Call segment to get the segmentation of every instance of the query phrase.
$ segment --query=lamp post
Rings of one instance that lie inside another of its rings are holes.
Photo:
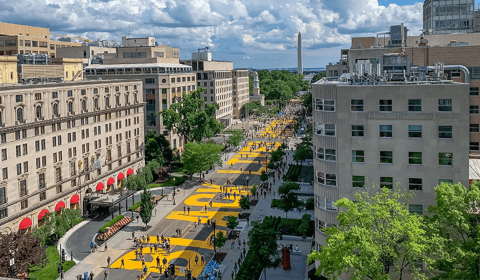
[[[216,247],[215,243],[216,233],[216,220],[214,217],[212,220],[212,224],[214,235],[213,234],[214,239],[213,237],[214,253],[214,260],[216,257]]]

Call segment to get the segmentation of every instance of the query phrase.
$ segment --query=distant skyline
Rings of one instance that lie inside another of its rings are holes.
[[[390,25],[404,23],[411,31],[412,35],[418,35],[422,26],[423,2],[408,0],[339,0],[335,1],[317,0],[265,0],[261,1],[247,0],[138,0],[121,1],[117,0],[21,0],[20,2],[0,0],[0,20],[4,22],[42,27],[49,27],[52,33],[78,35],[92,40],[103,39],[121,41],[121,36],[140,37],[153,36],[159,44],[169,45],[180,48],[181,59],[191,58],[191,53],[202,47],[209,46],[215,60],[232,60],[235,68],[295,68],[297,64],[297,32],[302,32],[303,64],[304,68],[324,68],[329,62],[336,63],[340,57],[340,48],[348,48],[352,37],[372,36],[378,32],[386,31]]]

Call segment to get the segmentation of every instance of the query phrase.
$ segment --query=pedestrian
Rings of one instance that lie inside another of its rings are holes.
[[[139,215],[136,216],[137,224],[139,221]]]
[[[158,234],[156,235],[157,239],[157,243],[159,243],[159,240],[160,238]]]
[[[93,240],[90,244],[91,249],[91,253],[95,252],[93,251],[94,249],[94,243]]]
[[[104,280],[107,280],[108,278],[108,270],[105,270],[104,273]]]
[[[144,266],[143,271],[143,275],[146,276],[148,271],[148,270],[147,266]]]
[[[205,205],[205,212],[209,212],[207,210],[207,205]]]
[[[110,256],[108,256],[107,261],[107,267],[109,267],[110,266],[110,262],[111,260]]]
[[[201,264],[203,265],[205,262],[205,257],[203,253],[202,252],[201,259]]]
[[[231,276],[232,280],[234,279],[234,271],[232,269]]]
[[[247,226],[249,226],[249,217],[247,217]]]
[[[94,252],[96,252],[98,248],[98,246],[95,242],[94,244]]]
[[[94,274],[92,270],[90,273],[90,280],[93,280]]]
[[[120,268],[123,268],[121,267],[125,268],[124,258],[122,257],[121,261],[121,265]]]
[[[150,254],[152,254],[153,250],[153,244],[150,244]]]
[[[145,265],[145,260],[143,256],[142,256],[141,260],[142,264],[142,267],[146,266]]]
[[[188,205],[187,210],[188,216],[190,213],[190,205],[189,207]]]
[[[246,243],[245,238],[243,241],[243,247],[245,251]]]
[[[166,257],[164,257],[163,262],[163,263],[166,268],[167,262],[167,261]]]
[[[201,222],[201,218],[199,217],[198,217],[198,222],[199,226]]]
[[[135,238],[135,231],[132,231],[132,240],[136,239]]]
[[[275,200],[275,191],[273,191],[273,197]]]
[[[195,255],[195,262],[197,266],[198,264],[198,255]]]
[[[235,245],[235,240],[232,239],[231,244],[231,249],[233,249]]]
[[[107,241],[106,243],[105,241],[105,245],[104,249],[105,247],[105,253],[107,251],[108,247]]]

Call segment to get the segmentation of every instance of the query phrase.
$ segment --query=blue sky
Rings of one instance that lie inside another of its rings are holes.
[[[137,37],[153,36],[160,44],[169,45],[180,48],[181,58],[191,58],[191,53],[202,47],[210,46],[214,60],[232,60],[235,67],[271,68],[296,67],[297,32],[302,31],[304,67],[318,68],[339,60],[340,48],[348,48],[352,37],[371,36],[379,32],[388,30],[388,26],[403,23],[417,36],[422,26],[422,2],[410,0],[221,0],[23,0],[19,2],[8,0],[0,0],[0,20],[5,22],[45,27],[49,27],[52,33],[79,35],[93,40],[100,39],[110,39],[121,41],[122,34]]]

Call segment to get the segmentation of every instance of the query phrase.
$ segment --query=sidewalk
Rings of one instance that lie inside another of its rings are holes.
[[[108,250],[106,253],[103,246],[99,247],[98,251],[90,254],[64,274],[64,279],[77,279],[76,276],[88,272],[93,271],[96,279],[103,279],[103,271],[107,266],[107,259],[109,255],[112,263],[123,255],[125,251],[132,247],[133,243],[131,239],[132,231],[135,231],[136,236],[148,234],[151,229],[153,229],[155,224],[156,224],[168,215],[178,204],[182,202],[194,192],[202,184],[198,184],[191,188],[182,190],[177,187],[178,192],[175,196],[176,201],[176,205],[173,205],[173,200],[160,200],[154,208],[153,213],[157,210],[157,215],[153,214],[147,230],[145,230],[141,221],[137,222],[133,221],[118,232],[114,236],[107,240],[108,244]],[[226,161],[224,156],[222,156],[223,165],[236,154],[233,152],[228,152]],[[211,177],[218,169],[215,170],[215,171],[205,175],[205,180]],[[72,232],[69,236],[70,236],[74,233]]]

